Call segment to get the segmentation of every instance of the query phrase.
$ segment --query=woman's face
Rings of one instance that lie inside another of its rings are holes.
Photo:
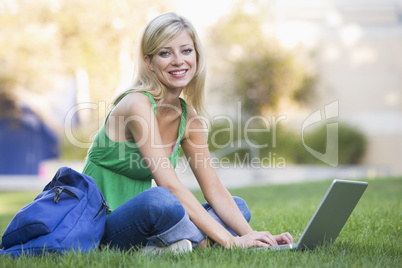
[[[193,78],[197,68],[197,61],[196,53],[192,39],[188,33],[185,31],[168,43],[162,46],[158,52],[150,58],[149,56],[145,55],[145,60],[150,70],[155,73],[158,79],[166,86],[168,90],[182,90]]]

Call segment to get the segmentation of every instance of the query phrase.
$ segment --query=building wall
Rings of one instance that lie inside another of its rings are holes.
[[[276,2],[276,34],[283,44],[289,48],[301,46],[312,54],[318,71],[319,81],[317,86],[318,98],[312,109],[323,106],[335,100],[339,100],[339,121],[344,121],[361,129],[367,136],[369,143],[368,151],[364,160],[364,164],[388,170],[391,175],[402,175],[402,14],[402,1],[379,0],[373,1],[362,1],[358,0],[348,1],[307,1],[303,0],[297,1],[284,0]]]

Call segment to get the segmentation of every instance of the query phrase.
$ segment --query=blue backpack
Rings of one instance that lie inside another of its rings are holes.
[[[15,257],[22,254],[33,255],[40,255],[54,252],[65,253],[71,250],[79,250],[85,252],[96,248],[101,240],[105,230],[106,218],[108,207],[101,192],[99,191],[93,178],[66,167],[62,167],[57,172],[51,182],[46,185],[42,193],[37,196],[34,201],[21,209],[14,217],[9,224],[2,237],[0,255],[9,255]]]

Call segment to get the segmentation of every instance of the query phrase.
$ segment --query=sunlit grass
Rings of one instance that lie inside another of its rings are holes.
[[[40,192],[0,192],[0,233],[4,232],[4,227],[2,224],[3,222],[7,223],[10,219],[16,212],[24,206],[32,201]]]
[[[381,179],[369,181],[369,186],[334,244],[319,247],[314,250],[301,252],[287,251],[276,252],[241,250],[228,251],[221,248],[216,248],[204,250],[195,250],[191,253],[179,255],[167,254],[152,256],[140,254],[134,250],[125,252],[108,249],[99,250],[85,254],[73,252],[63,256],[29,257],[23,257],[13,260],[8,257],[0,257],[1,267],[175,267],[283,267],[291,266],[324,267],[397,267],[401,265],[400,256],[402,252],[400,195],[402,188],[402,178],[396,179]],[[251,222],[252,228],[260,230],[268,230],[274,234],[289,231],[297,240],[329,186],[330,181],[287,185],[255,187],[231,190],[231,194],[239,196],[246,200],[253,215]],[[2,233],[18,208],[31,201],[37,193],[0,193],[0,233]],[[195,192],[196,196],[202,201],[200,192]]]

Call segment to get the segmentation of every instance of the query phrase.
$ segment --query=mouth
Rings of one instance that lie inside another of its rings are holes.
[[[179,78],[184,77],[188,70],[186,69],[180,69],[182,70],[178,70],[170,71],[169,74],[174,77]]]

